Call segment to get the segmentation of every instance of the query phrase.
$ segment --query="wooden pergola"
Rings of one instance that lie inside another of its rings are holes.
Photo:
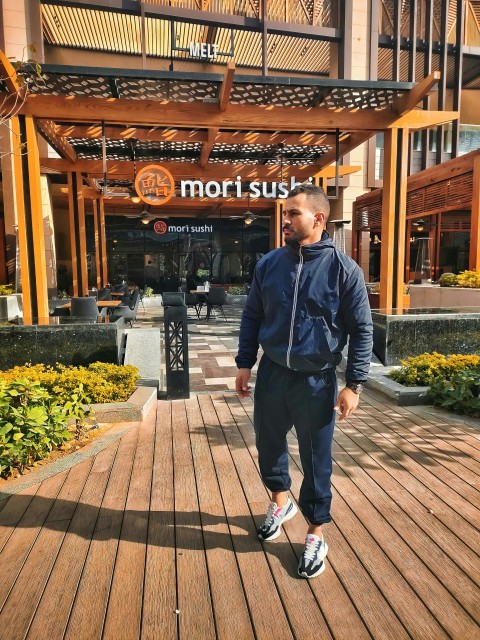
[[[17,219],[25,323],[48,318],[45,259],[40,191],[40,173],[67,173],[74,289],[75,296],[87,293],[85,218],[85,198],[92,198],[95,221],[99,286],[106,284],[105,217],[105,189],[130,191],[135,171],[154,161],[171,171],[177,179],[227,180],[240,176],[242,180],[288,178],[293,175],[300,181],[311,177],[325,184],[327,179],[354,170],[347,167],[335,169],[343,156],[378,132],[385,134],[384,182],[382,216],[382,308],[401,307],[405,248],[404,238],[408,142],[408,132],[443,124],[458,118],[458,112],[415,109],[441,78],[437,71],[418,83],[376,82],[236,75],[234,62],[228,65],[224,75],[44,66],[44,83],[35,86],[23,99],[22,107],[11,120],[11,129],[22,145],[13,151],[13,179],[18,202]],[[7,110],[22,90],[8,61],[2,54],[3,75],[9,78],[0,99]],[[39,157],[37,132],[46,138],[61,158]],[[280,238],[281,204],[277,202],[274,222],[276,238]],[[170,200],[170,207],[184,206],[181,197]],[[207,216],[216,208],[208,205],[202,215]],[[128,145],[135,140],[135,158]]]

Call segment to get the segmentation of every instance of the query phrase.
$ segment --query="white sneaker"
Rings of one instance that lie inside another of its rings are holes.
[[[325,569],[325,563],[324,561],[328,552],[328,547],[323,539],[313,534],[307,534],[304,550],[300,558],[298,569],[298,574],[303,577],[308,578],[312,578],[322,573]]]
[[[281,533],[281,527],[283,523],[291,519],[297,512],[298,510],[294,502],[288,497],[284,507],[279,507],[275,502],[271,502],[268,508],[265,521],[260,527],[257,532],[260,539],[264,541],[268,541],[276,539]]]

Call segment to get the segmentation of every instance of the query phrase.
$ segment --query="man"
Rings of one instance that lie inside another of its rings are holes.
[[[311,578],[323,572],[328,548],[323,538],[322,525],[330,521],[331,492],[330,483],[332,468],[331,449],[336,409],[340,414],[340,420],[352,414],[357,407],[362,386],[367,377],[371,356],[373,331],[370,310],[362,271],[352,259],[336,250],[325,228],[329,213],[329,203],[322,189],[307,183],[293,189],[286,199],[283,222],[285,246],[267,254],[258,262],[241,324],[237,362],[236,392],[241,398],[250,396],[249,380],[260,343],[264,352],[258,368],[254,399],[254,424],[261,476],[272,497],[265,520],[257,534],[265,542],[279,537],[283,523],[295,515],[297,508],[288,495],[291,483],[288,468],[287,432],[295,425],[304,475],[298,503],[309,524],[298,571],[302,577]],[[335,368],[340,362],[348,336],[349,340],[345,388],[337,395]]]

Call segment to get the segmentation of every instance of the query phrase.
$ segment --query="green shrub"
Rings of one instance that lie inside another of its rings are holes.
[[[457,275],[457,282],[459,287],[474,288],[480,288],[480,272],[476,270],[467,270]]]
[[[450,410],[477,417],[480,417],[480,367],[473,369],[468,369],[458,372],[449,379],[442,378],[432,381],[430,388],[430,394],[433,399],[434,404],[439,405]]]
[[[0,295],[9,295],[13,294],[13,285],[1,285],[0,283]]]
[[[425,353],[418,356],[408,358],[401,361],[401,369],[390,372],[389,377],[403,385],[408,386],[430,386],[436,380],[440,378],[449,380],[460,371],[474,369],[480,366],[480,356],[476,355],[453,355],[447,356],[434,352],[431,354]]]
[[[56,395],[60,402],[69,402],[72,395],[81,383],[86,403],[118,402],[127,400],[134,390],[139,377],[137,368],[130,365],[122,366],[98,362],[89,365],[88,368],[68,366],[58,364],[54,367],[46,366],[42,364],[30,366],[15,367],[5,372],[0,372],[0,378],[10,382],[21,378],[25,378],[31,381],[37,381],[49,392]]]
[[[245,288],[244,286],[230,286],[228,289],[228,293],[232,295],[243,295],[246,293]]]
[[[0,475],[5,478],[16,469],[23,471],[25,467],[44,457],[54,448],[60,446],[75,436],[66,428],[69,419],[74,418],[78,426],[85,418],[83,388],[79,385],[67,403],[63,403],[53,394],[43,388],[39,382],[23,379],[8,382],[0,378]]]
[[[452,273],[445,273],[441,275],[438,281],[441,287],[454,287],[458,285],[458,280],[457,275],[456,275]]]
[[[144,297],[149,298],[151,298],[155,296],[153,288],[149,287],[146,287],[144,290]]]

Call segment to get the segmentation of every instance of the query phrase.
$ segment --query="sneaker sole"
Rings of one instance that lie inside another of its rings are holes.
[[[298,509],[292,501],[293,507],[290,512],[283,520],[274,534],[268,538],[264,538],[258,533],[258,538],[264,542],[269,542],[274,540],[280,536],[282,532],[282,525],[288,521],[296,515],[298,511]]]
[[[321,564],[317,572],[311,575],[304,574],[299,571],[298,574],[301,577],[308,579],[314,578],[323,573],[326,567],[326,559],[324,559]]]
[[[324,555],[322,559],[321,558],[322,562],[317,572],[311,575],[308,575],[299,571],[298,570],[298,575],[304,578],[308,579],[313,578],[321,574],[325,570],[326,566],[326,557],[328,553],[328,546],[326,542],[325,544],[325,551]]]

